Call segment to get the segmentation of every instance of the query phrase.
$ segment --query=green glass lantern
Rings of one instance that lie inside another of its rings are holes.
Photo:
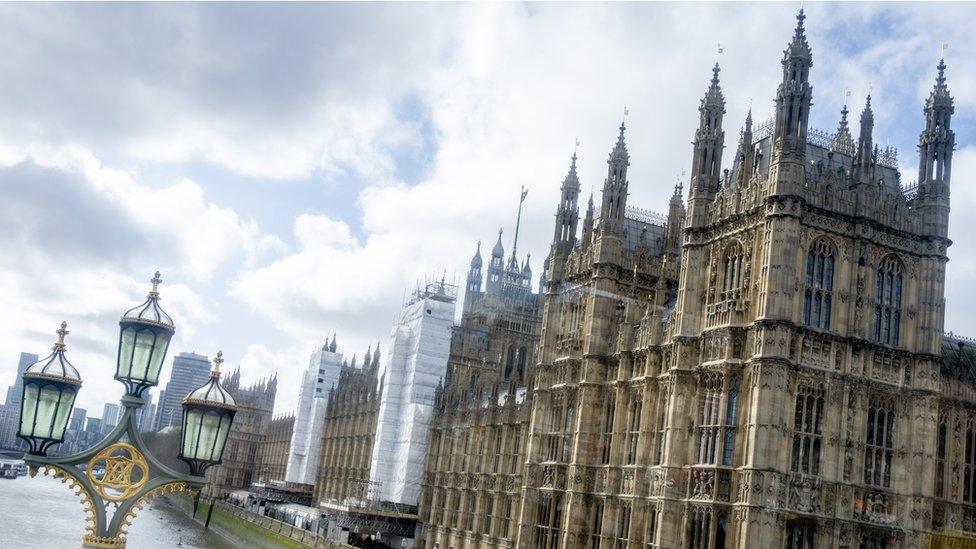
[[[175,330],[173,319],[160,308],[158,286],[162,281],[158,270],[151,281],[152,287],[145,302],[125,312],[120,321],[120,331],[116,373],[114,377],[125,385],[127,396],[140,397],[145,390],[156,385],[170,342]]]
[[[24,394],[21,402],[20,423],[17,436],[27,442],[30,454],[44,456],[50,447],[63,441],[68,419],[73,409],[73,405],[82,381],[78,372],[66,358],[64,338],[68,333],[66,322],[62,322],[58,333],[58,339],[52,349],[52,354],[30,366],[23,374]]]
[[[233,398],[219,383],[219,368],[223,360],[219,350],[213,361],[214,366],[210,378],[207,383],[193,391],[183,399],[183,415],[181,451],[179,457],[188,464],[192,475],[202,476],[210,466],[220,464],[230,428],[237,410],[236,404]]]

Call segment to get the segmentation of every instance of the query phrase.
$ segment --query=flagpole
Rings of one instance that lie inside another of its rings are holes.
[[[514,238],[512,253],[512,257],[516,258],[517,245],[519,233],[521,212],[523,203],[527,194],[527,190],[522,185],[520,192],[520,200],[518,208],[517,219]]]

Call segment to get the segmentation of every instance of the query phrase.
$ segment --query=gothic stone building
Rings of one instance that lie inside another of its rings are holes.
[[[277,386],[277,376],[267,379],[263,379],[247,387],[240,387],[240,371],[239,366],[222,386],[234,397],[238,409],[228,435],[221,465],[211,468],[207,475],[216,494],[236,489],[248,489],[253,481],[257,481],[261,463],[257,453],[267,433],[273,412]]]
[[[380,399],[379,381],[377,375],[380,359],[380,350],[378,344],[374,353],[368,350],[364,356],[362,368],[357,367],[355,356],[351,365],[344,363],[336,386],[331,388],[324,421],[321,460],[313,494],[313,501],[316,506],[322,502],[345,503],[352,501],[362,503],[367,499],[369,474]]]
[[[527,258],[521,267],[516,258],[515,244],[506,266],[500,230],[499,237],[492,251],[484,287],[480,243],[470,265],[461,321],[453,330],[446,377],[435,393],[435,413],[431,425],[419,509],[423,542],[426,546],[459,547],[480,545],[514,547],[517,529],[521,485],[517,482],[524,460],[524,448],[528,438],[532,380],[541,320],[540,295],[531,291],[531,271]]]
[[[640,214],[627,206],[629,158],[623,128],[610,157],[598,216],[589,208],[579,238],[576,234],[578,185],[564,183],[548,270],[536,370],[531,380],[530,434],[512,482],[521,486],[518,532],[484,537],[481,516],[493,514],[487,502],[470,503],[462,496],[486,481],[480,470],[449,465],[454,481],[436,480],[434,485],[456,487],[446,504],[435,491],[425,521],[441,525],[460,513],[453,525],[473,535],[427,536],[428,547],[659,547],[705,549],[728,547],[861,548],[922,547],[937,540],[976,535],[976,385],[973,344],[943,335],[950,178],[954,136],[950,123],[953,107],[942,62],[923,114],[917,183],[901,184],[892,152],[875,146],[870,98],[865,103],[856,142],[848,127],[845,108],[836,134],[809,129],[812,53],[805,35],[802,10],[793,36],[784,53],[773,121],[753,127],[748,117],[729,170],[722,171],[725,102],[716,70],[699,110],[686,212],[679,189],[664,220]],[[437,442],[442,447],[472,438],[454,434]],[[478,460],[481,437],[463,455]],[[467,429],[480,428],[481,420],[467,419]]]
[[[272,417],[265,435],[258,448],[258,459],[260,466],[255,480],[266,485],[270,482],[284,478],[287,464],[291,440],[294,428],[295,418],[294,413],[277,417]]]

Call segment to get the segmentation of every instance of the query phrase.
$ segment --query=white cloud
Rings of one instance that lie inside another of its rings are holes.
[[[510,249],[519,187],[531,189],[523,211],[519,251],[532,251],[535,275],[547,250],[558,190],[578,136],[583,195],[599,192],[624,105],[629,107],[627,141],[631,156],[629,203],[663,211],[679,173],[688,166],[698,106],[721,42],[722,85],[726,99],[726,165],[750,105],[758,121],[768,117],[781,70],[779,59],[793,29],[794,5],[475,4],[414,6],[155,6],[89,13],[90,8],[2,7],[9,32],[0,33],[0,48],[12,53],[0,61],[0,165],[11,167],[28,158],[42,167],[77,176],[86,193],[100,198],[84,207],[95,218],[114,206],[120,227],[132,228],[140,240],[117,240],[117,230],[86,232],[81,225],[69,253],[85,280],[101,278],[109,286],[78,299],[39,308],[30,305],[57,267],[45,246],[25,246],[17,257],[0,248],[0,282],[9,281],[26,298],[3,309],[46,337],[59,309],[114,316],[111,272],[152,271],[161,260],[129,251],[158,245],[168,279],[189,281],[196,291],[172,300],[186,311],[186,344],[217,329],[205,320],[217,301],[240,301],[254,313],[220,320],[234,329],[267,318],[278,328],[223,341],[245,351],[242,361],[247,379],[278,369],[282,402],[298,394],[294,371],[303,369],[314,342],[334,330],[356,351],[388,332],[403,292],[418,277],[443,271],[463,273],[478,238],[490,249],[499,226]],[[962,54],[976,45],[967,23],[974,11],[971,6],[816,4],[808,7],[807,30],[813,50],[814,125],[833,130],[848,86],[854,128],[864,95],[874,86],[877,142],[900,147],[907,181],[913,179],[913,145],[922,124],[921,103],[931,86],[938,42],[949,41],[950,85],[957,101],[956,128],[971,126],[976,99],[976,61]],[[207,180],[176,179],[158,187],[140,183],[137,169],[162,166],[181,174],[187,164],[213,166],[242,177],[236,192],[249,193],[256,178],[354,185],[355,205],[307,203],[285,182],[273,206],[292,235],[271,236],[254,220],[209,198]],[[949,266],[948,327],[958,326],[976,278],[976,251],[957,236]],[[967,235],[973,200],[965,183],[976,170],[976,153],[962,148],[955,157],[952,235]],[[122,34],[97,35],[103,21],[123,16],[131,23]],[[0,343],[7,356],[39,340],[20,334]],[[418,174],[403,175],[404,165],[426,151],[433,155]],[[22,241],[38,243],[48,234],[35,226]],[[43,43],[31,37],[40,29],[60,30]],[[137,283],[126,278],[126,297],[135,295]],[[116,255],[86,243],[102,240]],[[111,322],[98,337],[112,341]]]
[[[279,239],[262,233],[253,221],[241,220],[235,212],[207,201],[202,188],[188,179],[156,189],[140,184],[129,172],[105,167],[89,151],[79,146],[52,146],[32,143],[22,147],[0,146],[0,187],[5,190],[4,216],[19,222],[4,226],[0,239],[4,244],[0,253],[0,321],[8,328],[0,334],[0,348],[7,357],[26,350],[43,356],[53,341],[53,333],[61,319],[69,321],[69,356],[82,373],[86,384],[78,403],[93,410],[120,390],[112,378],[117,340],[117,321],[122,312],[144,300],[152,272],[159,267],[164,273],[163,304],[178,326],[174,347],[190,345],[203,327],[214,321],[210,301],[187,283],[207,282],[221,267],[246,265],[283,246]],[[56,182],[52,193],[39,191],[45,179]]]

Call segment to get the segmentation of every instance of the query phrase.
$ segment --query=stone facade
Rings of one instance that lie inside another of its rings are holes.
[[[221,465],[213,467],[206,473],[215,494],[236,489],[247,489],[258,479],[261,463],[258,453],[268,431],[273,412],[277,386],[277,375],[267,380],[263,379],[247,387],[240,387],[240,368],[228,377],[222,386],[234,397],[238,409],[228,435]]]
[[[753,127],[750,112],[729,170],[722,170],[724,101],[716,68],[700,107],[687,204],[677,188],[666,216],[655,216],[627,207],[629,158],[623,127],[610,156],[598,214],[590,204],[578,239],[576,233],[578,186],[564,182],[548,269],[536,370],[530,379],[530,433],[518,456],[518,530],[505,537],[483,527],[487,504],[465,498],[492,481],[478,469],[494,437],[478,431],[487,424],[473,406],[458,414],[459,402],[481,399],[478,382],[466,393],[457,382],[443,391],[451,429],[434,430],[427,478],[431,487],[421,506],[428,547],[658,547],[706,549],[726,547],[849,548],[924,547],[933,540],[976,535],[976,344],[943,334],[950,178],[954,134],[950,127],[953,105],[941,62],[935,86],[925,105],[917,184],[901,184],[894,151],[878,149],[873,138],[873,113],[867,97],[856,142],[849,131],[846,106],[834,135],[807,128],[813,90],[809,82],[813,56],[804,32],[802,10],[792,39],[784,53],[773,121]]]
[[[374,438],[376,431],[380,397],[377,373],[380,361],[380,351],[378,345],[375,352],[366,351],[362,367],[357,367],[355,357],[351,365],[343,363],[336,386],[330,388],[324,423],[320,464],[313,494],[313,503],[317,505],[324,501],[339,503],[354,501],[361,504],[366,500]]]
[[[272,481],[284,479],[289,455],[289,450],[295,422],[294,414],[278,417],[273,417],[269,423],[267,432],[258,448],[258,457],[259,465],[256,481],[267,484]]]
[[[419,512],[426,546],[461,547],[484,543],[494,546],[513,547],[517,529],[523,452],[529,432],[530,388],[534,370],[541,317],[540,296],[531,291],[531,271],[527,260],[519,267],[514,250],[506,267],[500,233],[489,264],[487,286],[482,290],[482,262],[479,248],[472,260],[468,276],[461,323],[453,330],[446,378],[435,394],[435,413],[431,426]]]

